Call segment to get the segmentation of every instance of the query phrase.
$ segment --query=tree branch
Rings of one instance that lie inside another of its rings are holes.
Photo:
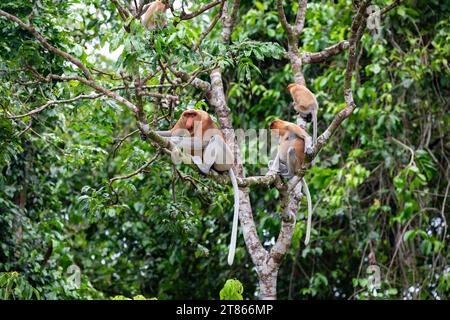
[[[231,10],[231,14],[229,14],[228,9],[228,1],[226,1],[225,8],[223,16],[223,25],[222,34],[223,42],[226,43],[230,43],[231,36],[237,16],[240,3],[240,0],[234,0],[233,5]]]
[[[288,38],[293,32],[293,31],[292,27],[287,20],[284,9],[283,4],[283,0],[277,0],[277,5],[278,13],[280,20],[282,26],[285,31],[288,35]]]
[[[7,116],[6,118],[11,119],[18,119],[38,113],[50,106],[58,104],[70,103],[78,100],[85,99],[95,99],[104,95],[103,93],[99,93],[101,94],[81,95],[70,99],[60,100],[51,100],[47,102],[47,103],[24,114],[18,115]]]
[[[152,159],[148,161],[142,166],[135,171],[131,173],[125,175],[112,178],[109,180],[109,184],[112,189],[112,184],[116,181],[126,179],[128,179],[140,173],[146,168],[150,165],[157,159],[160,154],[160,151],[158,151]]]
[[[123,21],[125,21],[129,18],[130,14],[130,13],[119,4],[117,0],[111,0],[111,1],[116,7]]]
[[[295,25],[295,33],[298,35],[300,35],[303,29],[305,22],[306,13],[307,7],[307,0],[299,0],[298,7],[299,5],[298,11],[296,16]]]
[[[323,51],[311,53],[302,53],[301,55],[301,59],[303,63],[318,63],[322,62],[330,57],[338,54],[344,50],[349,48],[349,42],[345,40],[342,41],[332,46],[325,48]]]
[[[218,14],[215,17],[209,26],[208,29],[201,33],[201,34],[198,41],[194,46],[193,50],[196,51],[200,46],[203,41],[206,37],[213,29],[222,16],[224,5],[226,2],[225,0],[221,0],[221,6],[220,6]]]
[[[209,2],[211,3],[205,5],[198,10],[192,13],[187,13],[183,10],[179,17],[181,21],[182,20],[188,20],[193,18],[214,7],[222,2],[222,0],[215,0],[217,1]]]
[[[398,6],[399,5],[404,1],[402,0],[394,0],[393,3],[390,4],[386,6],[380,10],[371,14],[372,15],[378,15],[379,13],[380,17],[381,17],[391,10]]]
[[[351,83],[357,57],[356,50],[366,25],[365,24],[367,16],[366,11],[369,1],[365,0],[361,4],[352,22],[351,29],[351,35],[349,41],[349,51],[347,65],[345,74],[344,91],[344,99],[347,106],[337,114],[329,126],[322,135],[319,136],[316,143],[313,148],[313,153],[311,157],[308,156],[308,161],[314,158],[327,142],[341,124],[343,120],[347,118],[353,111],[356,105],[353,99]]]

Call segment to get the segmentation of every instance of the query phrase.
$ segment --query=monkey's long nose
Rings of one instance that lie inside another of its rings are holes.
[[[192,130],[193,128],[193,122],[194,124],[193,118],[188,118],[186,122],[186,129],[188,130]]]

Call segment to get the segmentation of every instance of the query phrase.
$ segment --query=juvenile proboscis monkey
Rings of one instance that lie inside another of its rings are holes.
[[[296,83],[292,83],[288,85],[288,89],[294,101],[294,108],[300,115],[300,116],[306,120],[310,115],[313,123],[313,142],[315,145],[317,138],[317,120],[318,104],[315,96],[309,89],[302,85]]]
[[[305,130],[296,124],[281,120],[275,120],[270,124],[270,129],[278,135],[279,139],[278,151],[275,159],[269,162],[269,170],[277,172],[282,176],[292,178],[301,167],[305,157],[305,140],[308,136]],[[307,198],[308,212],[307,230],[305,240],[305,245],[309,244],[311,230],[312,208],[312,202],[308,187],[304,178],[302,178],[301,182]]]
[[[157,131],[158,134],[164,137],[168,137],[173,143],[179,147],[189,151],[193,161],[204,174],[208,174],[211,168],[219,172],[223,172],[228,171],[233,188],[234,194],[234,212],[231,239],[229,247],[228,264],[232,265],[234,258],[236,247],[239,207],[239,197],[237,181],[234,173],[232,167],[234,163],[234,156],[232,151],[226,142],[222,133],[216,126],[208,113],[201,110],[188,110],[183,112],[180,118],[171,130],[167,131]]]
[[[167,25],[166,18],[166,11],[169,7],[169,3],[165,4],[161,1],[157,0],[147,4],[142,9],[144,13],[141,17],[141,22],[147,29],[152,30],[158,28],[164,27]]]

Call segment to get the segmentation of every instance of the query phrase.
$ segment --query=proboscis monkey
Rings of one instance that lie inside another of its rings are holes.
[[[193,161],[203,173],[208,174],[211,168],[219,172],[224,172],[228,170],[234,193],[234,212],[231,239],[229,249],[228,264],[232,265],[234,258],[236,247],[239,207],[239,197],[237,181],[234,173],[232,167],[234,163],[234,157],[233,153],[227,144],[222,133],[216,126],[208,113],[201,110],[188,110],[183,112],[180,118],[171,130],[167,131],[157,131],[158,134],[164,137],[169,137],[172,142],[185,150],[188,149]]]
[[[147,29],[152,30],[158,28],[167,26],[166,17],[166,11],[169,7],[169,4],[164,4],[162,1],[158,0],[147,4],[142,9],[144,13],[141,17],[141,22]]]
[[[317,138],[317,120],[318,104],[315,96],[309,89],[302,85],[296,83],[292,83],[288,85],[288,89],[294,101],[294,109],[299,113],[301,117],[307,119],[311,114],[313,125],[313,142],[315,145]]]
[[[305,130],[296,124],[281,120],[274,120],[269,128],[279,136],[279,140],[278,151],[275,159],[269,162],[269,170],[277,172],[284,177],[293,177],[302,166],[305,156],[305,140],[308,136]],[[308,215],[307,230],[305,240],[305,245],[309,244],[311,230],[312,208],[312,202],[308,187],[304,178],[302,178],[301,182],[304,188],[307,199],[308,211]]]

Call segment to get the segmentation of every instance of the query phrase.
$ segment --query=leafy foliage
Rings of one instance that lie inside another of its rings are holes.
[[[234,279],[228,279],[224,285],[224,286],[220,292],[220,300],[243,300],[243,296],[242,295],[243,291],[243,287],[242,283],[238,280]]]

